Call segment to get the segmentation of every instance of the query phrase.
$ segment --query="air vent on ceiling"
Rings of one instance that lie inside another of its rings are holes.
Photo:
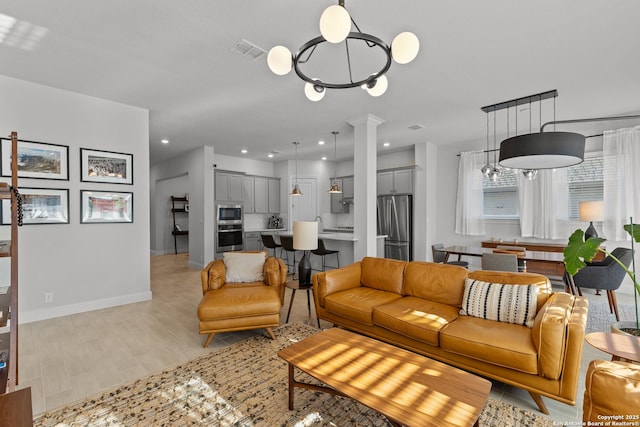
[[[410,128],[408,129],[415,130],[413,131],[423,129],[426,127],[423,125],[419,124],[415,124],[408,127]]]
[[[258,60],[260,58],[266,54],[265,50],[246,40],[242,39],[241,41],[237,43],[234,47],[230,49],[231,51],[254,61]]]

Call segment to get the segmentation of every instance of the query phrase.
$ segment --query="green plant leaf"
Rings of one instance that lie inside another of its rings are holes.
[[[589,262],[594,258],[598,251],[599,245],[607,239],[605,239],[594,237],[584,240],[584,232],[578,228],[569,238],[569,241],[567,245],[563,250],[565,267],[567,272],[573,276]]]
[[[636,242],[640,243],[640,224],[625,224],[623,227],[631,236],[635,241]],[[633,225],[633,234],[631,230],[631,229],[631,225]]]

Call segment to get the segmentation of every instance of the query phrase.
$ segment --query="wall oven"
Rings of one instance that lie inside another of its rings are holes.
[[[218,253],[234,251],[243,251],[243,233],[242,224],[218,224],[217,233],[217,242],[216,249]]]
[[[217,205],[217,233],[216,252],[219,253],[234,251],[243,251],[243,218],[242,205]]]

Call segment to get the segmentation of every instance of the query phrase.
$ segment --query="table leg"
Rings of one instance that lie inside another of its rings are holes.
[[[288,363],[288,406],[289,410],[293,410],[294,408],[294,366],[290,363]]]
[[[446,264],[448,262],[450,255],[450,253],[448,252],[446,252],[445,255],[443,262],[443,264]]]
[[[307,298],[309,317],[311,317],[311,312],[310,295],[310,289],[307,289]]]
[[[295,293],[296,293],[296,289],[292,289],[292,293],[290,301],[290,303],[286,319],[285,323],[288,323],[292,307],[294,299]]]

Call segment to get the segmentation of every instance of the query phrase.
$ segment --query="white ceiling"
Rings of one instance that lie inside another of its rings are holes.
[[[294,52],[305,42],[319,34],[318,21],[323,9],[335,1],[251,0],[222,1],[202,0],[4,0],[0,6],[0,53],[0,74],[150,109],[150,158],[152,165],[200,145],[212,145],[219,154],[241,157],[240,148],[248,149],[247,157],[264,160],[270,151],[282,152],[272,161],[293,158],[293,140],[300,141],[299,158],[318,159],[323,152],[333,159],[332,130],[338,130],[338,158],[352,158],[352,128],[346,121],[372,113],[386,121],[378,128],[379,148],[387,140],[396,149],[427,141],[439,144],[486,140],[486,116],[480,107],[557,88],[556,119],[566,119],[640,113],[640,2],[636,0],[553,0],[519,1],[508,0],[408,1],[346,0],[346,6],[361,29],[389,43],[398,32],[413,31],[422,42],[418,59],[407,65],[392,64],[388,74],[389,90],[376,99],[359,89],[330,90],[319,103],[308,102],[303,93],[303,83],[293,72],[283,78],[270,73],[265,57],[255,62],[229,50],[243,38],[266,50],[281,43]],[[562,129],[595,133],[607,128],[605,123],[589,126],[566,126]],[[529,111],[520,112],[519,132],[529,129]],[[539,108],[532,108],[534,132],[539,128]],[[553,114],[553,103],[542,102],[543,115]],[[499,116],[498,137],[506,132],[505,119]],[[425,128],[414,132],[408,126],[422,124]],[[316,145],[319,138],[330,142],[323,147]],[[160,143],[162,137],[172,141],[167,146]]]

